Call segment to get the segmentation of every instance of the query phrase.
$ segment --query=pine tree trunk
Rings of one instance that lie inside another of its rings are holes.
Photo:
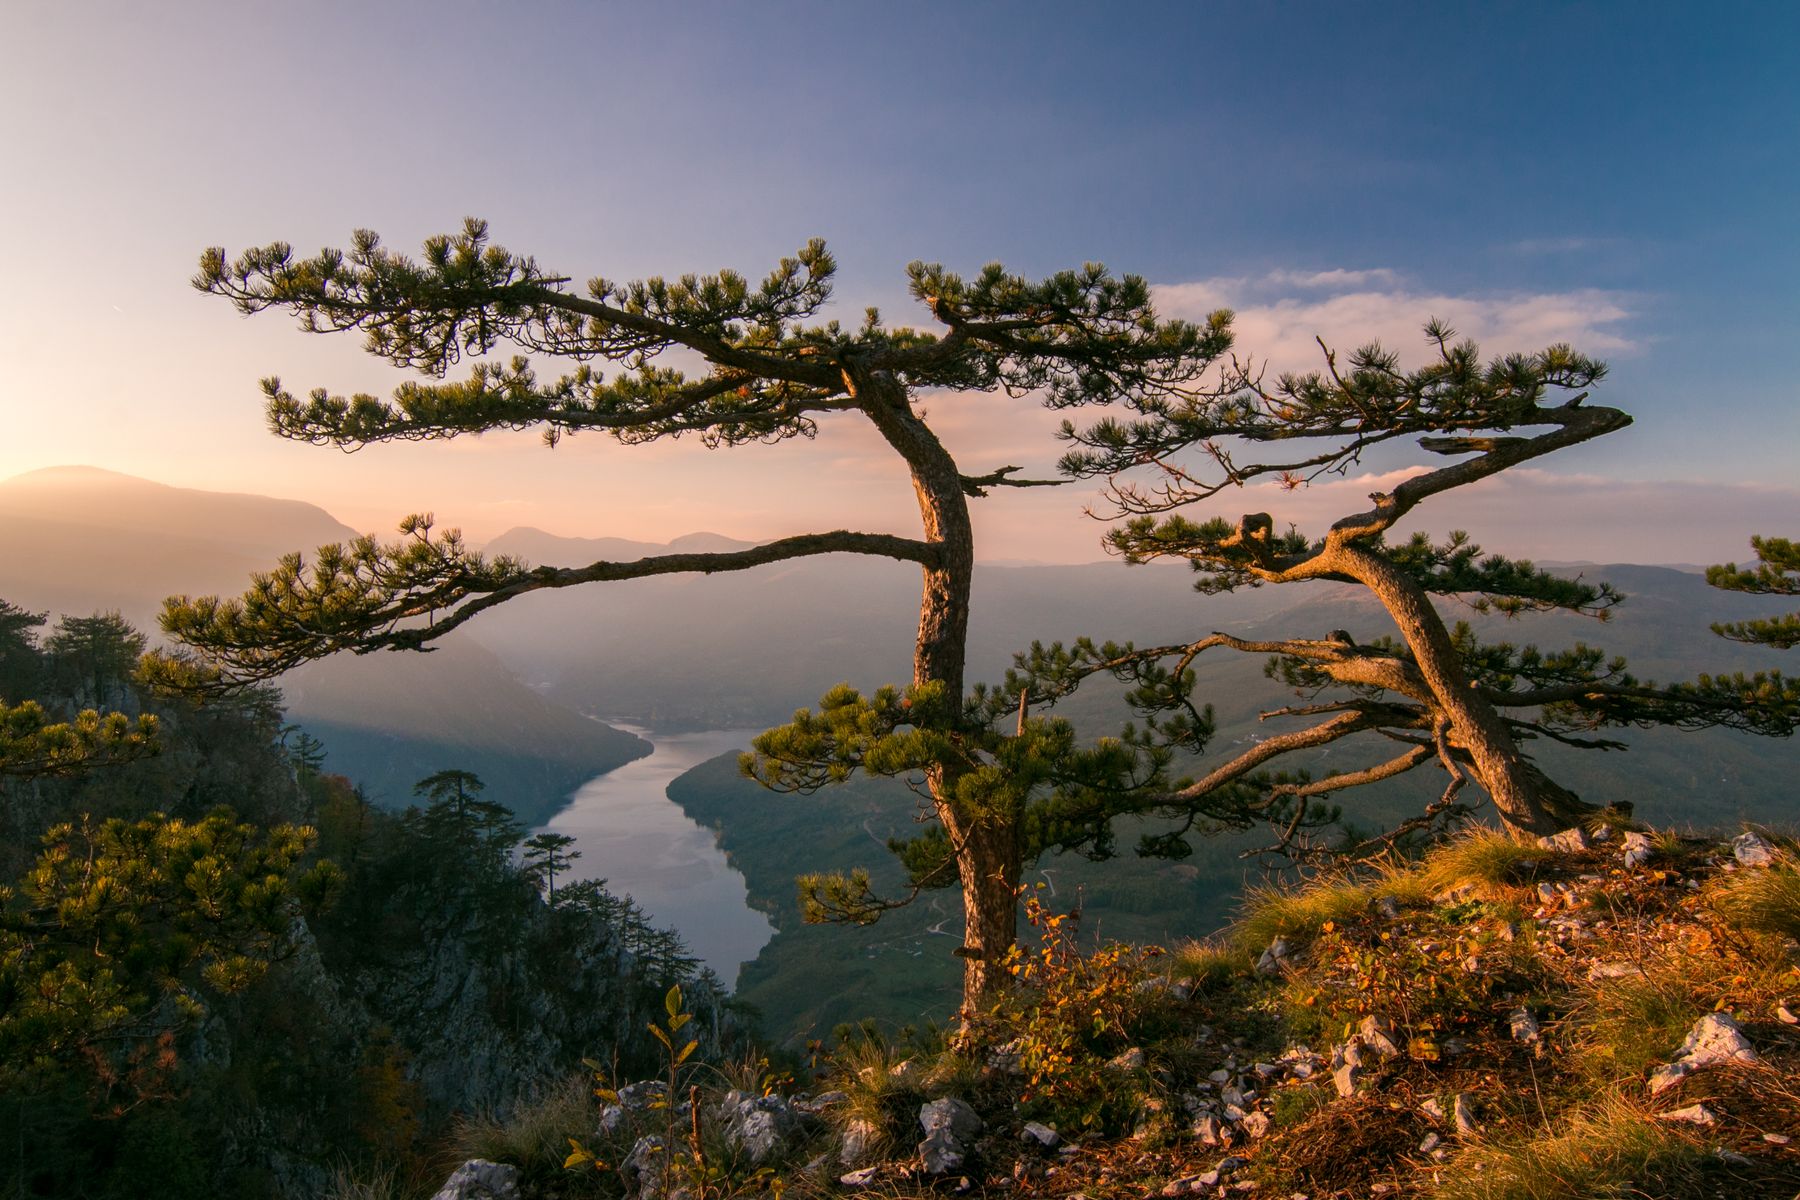
[[[1452,738],[1469,753],[1477,780],[1487,792],[1507,827],[1516,836],[1542,836],[1568,828],[1596,809],[1565,789],[1552,784],[1524,758],[1500,714],[1469,683],[1448,632],[1428,596],[1416,583],[1378,553],[1347,542],[1328,551],[1323,562],[1369,588],[1393,618],[1434,698],[1452,723]]]
[[[903,387],[889,378],[874,376],[856,380],[858,399],[880,432],[908,463],[920,507],[925,540],[940,548],[939,562],[922,569],[923,590],[914,659],[913,684],[943,683],[956,710],[963,692],[973,564],[973,536],[961,473],[949,452],[912,410]],[[957,801],[958,770],[951,765],[929,771],[927,780],[937,815],[955,847],[965,915],[965,938],[957,953],[963,960],[962,1019],[970,1018],[1008,978],[999,964],[1017,937],[1016,892],[1019,873],[1017,835],[1012,826],[962,811]]]

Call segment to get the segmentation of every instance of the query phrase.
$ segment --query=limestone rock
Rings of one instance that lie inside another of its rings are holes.
[[[846,1123],[843,1131],[840,1161],[846,1166],[853,1166],[868,1157],[876,1146],[881,1143],[882,1129],[878,1124],[856,1116]]]
[[[963,1101],[953,1098],[945,1098],[922,1104],[918,1118],[926,1135],[918,1147],[924,1169],[929,1175],[944,1175],[961,1168],[969,1152],[969,1142],[982,1131],[982,1123],[978,1115]]]
[[[1133,1047],[1116,1056],[1107,1063],[1108,1068],[1121,1071],[1139,1070],[1145,1066],[1147,1061],[1144,1050],[1139,1047]]]
[[[1648,861],[1654,854],[1654,847],[1649,837],[1642,832],[1630,831],[1624,835],[1622,843],[1622,856],[1624,867],[1634,868]]]
[[[1364,1016],[1358,1030],[1358,1034],[1363,1044],[1382,1055],[1389,1056],[1399,1053],[1399,1048],[1391,1036],[1391,1030],[1387,1022],[1373,1015]]]
[[[1023,1073],[1022,1063],[1022,1040],[1015,1038],[992,1049],[987,1058],[987,1066],[994,1071],[1014,1075]]]
[[[1665,1121],[1685,1123],[1701,1126],[1710,1126],[1716,1124],[1717,1119],[1714,1113],[1703,1104],[1696,1104],[1687,1107],[1658,1114],[1656,1119]]]
[[[1740,865],[1755,867],[1766,867],[1772,865],[1777,855],[1777,850],[1770,842],[1753,832],[1745,832],[1733,840],[1732,845],[1733,856]]]
[[[662,1138],[655,1135],[647,1135],[638,1139],[631,1151],[619,1167],[635,1194],[644,1197],[656,1195],[663,1172],[665,1150]]]
[[[1681,1048],[1681,1058],[1689,1062],[1693,1069],[1701,1069],[1731,1061],[1754,1063],[1759,1057],[1733,1018],[1726,1013],[1714,1012],[1702,1017],[1693,1027]]]
[[[455,1170],[432,1200],[517,1200],[519,1172],[517,1167],[474,1158],[465,1162]]]
[[[1538,838],[1538,845],[1543,848],[1566,853],[1586,850],[1589,846],[1589,841],[1584,831],[1578,827],[1573,827],[1552,835]]]
[[[1269,976],[1278,975],[1292,954],[1291,946],[1284,938],[1276,937],[1260,957],[1255,966],[1255,971],[1259,974]]]
[[[817,1115],[832,1107],[846,1103],[850,1097],[846,1092],[839,1090],[829,1090],[808,1098],[794,1100],[793,1105],[796,1109],[810,1115]]]
[[[880,1167],[870,1166],[841,1175],[839,1181],[841,1185],[851,1188],[864,1188],[873,1185],[877,1180],[880,1174]]]
[[[774,1157],[779,1151],[801,1128],[802,1117],[785,1098],[773,1095],[741,1099],[725,1119],[725,1135],[729,1144],[748,1154],[753,1163],[761,1164]]]
[[[893,1065],[888,1072],[890,1080],[903,1086],[918,1086],[923,1083],[924,1069],[916,1060],[908,1059]]]
[[[1759,1060],[1757,1054],[1736,1023],[1728,1014],[1715,1012],[1702,1017],[1690,1031],[1674,1061],[1657,1069],[1650,1078],[1648,1085],[1651,1095],[1657,1095],[1677,1085],[1694,1071],[1731,1062],[1753,1063]]]
[[[1021,1140],[1029,1144],[1033,1144],[1046,1149],[1055,1148],[1061,1141],[1060,1135],[1055,1129],[1035,1121],[1025,1123],[1021,1131]]]

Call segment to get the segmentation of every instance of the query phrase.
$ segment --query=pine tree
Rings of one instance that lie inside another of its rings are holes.
[[[546,888],[548,901],[554,905],[556,894],[555,879],[558,874],[567,871],[574,861],[582,856],[581,851],[569,851],[577,839],[567,835],[545,832],[526,839],[523,844],[522,855],[525,876],[535,885]]]
[[[1440,544],[1424,534],[1390,542],[1393,527],[1429,498],[1626,427],[1625,412],[1587,402],[1606,368],[1563,345],[1483,362],[1476,346],[1434,321],[1426,327],[1434,360],[1411,371],[1378,344],[1359,349],[1344,362],[1324,345],[1325,371],[1267,380],[1251,366],[1235,364],[1217,388],[1150,405],[1131,399],[1137,418],[1062,427],[1075,446],[1061,466],[1074,477],[1106,477],[1108,496],[1126,522],[1107,535],[1111,547],[1131,564],[1170,556],[1192,564],[1202,593],[1312,580],[1354,583],[1368,589],[1393,619],[1401,639],[1359,642],[1345,630],[1310,638],[1243,640],[1221,634],[1175,645],[1040,647],[1021,659],[1020,683],[1050,701],[1096,671],[1110,671],[1131,682],[1153,742],[1199,752],[1212,732],[1212,714],[1195,698],[1194,662],[1215,648],[1275,656],[1269,672],[1313,699],[1264,716],[1323,719],[1304,729],[1269,737],[1164,798],[1155,811],[1187,822],[1271,820],[1281,833],[1276,847],[1291,850],[1305,829],[1337,820],[1325,798],[1436,762],[1450,778],[1441,799],[1393,834],[1424,828],[1464,812],[1458,793],[1471,781],[1484,790],[1509,828],[1521,835],[1548,835],[1591,816],[1595,808],[1549,778],[1520,749],[1521,740],[1536,737],[1579,746],[1616,748],[1587,731],[1625,725],[1732,726],[1775,735],[1793,731],[1800,691],[1778,676],[1712,678],[1663,689],[1635,679],[1615,660],[1583,645],[1558,654],[1478,642],[1466,625],[1449,628],[1430,598],[1443,595],[1506,614],[1559,610],[1602,617],[1623,598],[1607,585],[1559,577],[1525,562],[1485,555],[1460,531]],[[1260,513],[1195,523],[1180,510],[1264,478],[1292,488],[1347,471],[1375,447],[1402,439],[1457,462],[1411,475],[1315,540]],[[1368,732],[1399,752],[1366,768],[1318,779],[1267,772],[1265,762]],[[1147,466],[1157,473],[1148,485],[1135,474]],[[1263,458],[1265,445],[1287,451]]]
[[[148,640],[128,623],[118,611],[112,611],[85,617],[63,617],[43,646],[50,656],[52,681],[93,706],[102,707],[124,698],[138,663],[145,650]]]
[[[1733,563],[1708,567],[1706,575],[1708,583],[1721,589],[1755,594],[1793,596],[1800,595],[1800,544],[1784,538],[1753,536],[1750,544],[1757,557],[1756,566],[1741,570]],[[1712,625],[1714,632],[1733,641],[1790,649],[1800,643],[1800,611],[1770,618]]]
[[[522,830],[506,806],[479,798],[486,785],[476,774],[460,769],[446,769],[420,780],[414,786],[414,794],[429,801],[423,812],[408,811],[421,836],[455,848],[483,866],[498,869],[519,840]]]
[[[1231,342],[1224,315],[1204,325],[1156,319],[1145,281],[1090,265],[1034,283],[990,264],[971,280],[922,262],[908,268],[911,291],[941,328],[935,332],[886,327],[872,308],[857,328],[814,320],[828,299],[836,264],[817,240],[754,285],[736,272],[622,283],[597,277],[577,292],[566,277],[490,243],[485,224],[471,219],[459,235],[430,238],[419,261],[388,251],[373,233],[358,232],[351,248],[299,259],[281,242],[231,258],[220,248],[204,253],[195,285],[250,314],[285,308],[310,332],[360,331],[370,353],[423,375],[386,397],[292,392],[273,377],[263,384],[270,424],[283,437],[348,448],[379,441],[435,439],[499,428],[540,430],[549,444],[576,432],[603,431],[628,444],[692,435],[712,447],[813,436],[830,419],[866,420],[909,470],[920,515],[919,537],[832,530],[782,538],[741,551],[673,554],[571,567],[533,567],[512,558],[484,559],[423,515],[407,520],[395,545],[369,539],[321,548],[310,563],[292,554],[239,599],[173,599],[162,618],[169,634],[206,653],[230,680],[264,679],[337,650],[422,648],[494,605],[530,591],[672,573],[729,571],[828,552],[876,555],[919,565],[923,586],[911,684],[953,698],[919,713],[948,738],[960,714],[974,549],[968,502],[1001,487],[1042,485],[1011,466],[966,473],[935,434],[916,403],[922,393],[1041,392],[1055,408],[1128,402],[1151,407],[1199,377]],[[964,760],[952,756],[924,766],[934,814],[954,851],[966,914],[964,992],[971,1004],[1004,978],[998,964],[1014,940],[1016,912],[1005,848],[1013,839],[963,798]],[[694,377],[656,361],[666,351],[685,352],[706,364]],[[566,374],[542,378],[526,353],[569,362]],[[464,379],[444,380],[465,354],[480,358]],[[621,365],[610,379],[594,366],[596,359]],[[487,357],[507,345],[516,357]]]

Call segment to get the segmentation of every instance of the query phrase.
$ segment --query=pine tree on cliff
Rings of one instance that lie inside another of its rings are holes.
[[[1051,702],[1095,672],[1110,671],[1131,683],[1152,742],[1199,753],[1212,731],[1212,713],[1196,698],[1194,662],[1214,648],[1274,656],[1268,672],[1312,699],[1263,717],[1319,719],[1304,728],[1266,737],[1146,810],[1184,822],[1171,837],[1205,822],[1240,828],[1263,818],[1278,828],[1277,850],[1292,851],[1309,827],[1337,824],[1328,797],[1436,762],[1449,777],[1443,796],[1388,835],[1430,828],[1468,811],[1458,795],[1470,781],[1486,793],[1508,828],[1521,835],[1549,834],[1581,821],[1595,809],[1549,777],[1521,750],[1521,742],[1539,738],[1587,748],[1623,748],[1621,743],[1591,737],[1593,729],[1631,725],[1726,726],[1782,736],[1793,731],[1800,692],[1778,676],[1708,677],[1667,688],[1637,680],[1617,661],[1581,644],[1561,654],[1479,642],[1466,624],[1448,627],[1431,598],[1458,597],[1482,612],[1566,611],[1603,617],[1622,597],[1607,585],[1560,577],[1523,561],[1487,556],[1460,531],[1439,544],[1423,534],[1390,543],[1393,527],[1430,498],[1626,427],[1624,411],[1587,402],[1605,367],[1561,345],[1484,362],[1476,346],[1435,321],[1425,328],[1433,352],[1427,365],[1410,371],[1378,344],[1341,360],[1321,342],[1326,370],[1274,380],[1236,363],[1218,389],[1148,406],[1129,399],[1135,420],[1105,418],[1083,430],[1065,421],[1062,435],[1077,446],[1062,462],[1071,476],[1107,478],[1107,494],[1126,522],[1107,536],[1112,548],[1131,564],[1168,556],[1192,563],[1202,593],[1321,579],[1360,585],[1382,604],[1401,637],[1356,639],[1342,629],[1309,638],[1243,639],[1220,634],[1166,646],[1033,647],[1011,685]],[[1457,462],[1416,472],[1313,539],[1263,513],[1195,522],[1182,512],[1231,488],[1266,479],[1295,489],[1327,475],[1344,475],[1375,447],[1402,440]],[[1263,769],[1283,754],[1317,749],[1356,735],[1389,753],[1366,767],[1320,778]],[[1767,585],[1776,571],[1767,565],[1753,580]]]
[[[690,434],[713,447],[814,436],[829,421],[866,421],[907,468],[919,512],[918,536],[825,529],[732,552],[682,553],[558,568],[479,556],[423,516],[407,520],[399,543],[322,547],[309,564],[294,554],[237,600],[179,598],[168,605],[163,627],[239,681],[262,679],[337,650],[421,648],[496,604],[530,591],[672,573],[733,571],[810,555],[853,552],[918,564],[923,586],[911,684],[930,699],[910,712],[941,745],[958,737],[974,548],[968,504],[996,488],[1037,485],[1010,466],[967,472],[944,447],[918,405],[922,393],[947,408],[947,393],[1041,393],[1054,408],[1129,402],[1147,408],[1197,379],[1230,345],[1229,325],[1157,320],[1145,281],[1090,265],[1034,283],[990,264],[971,280],[921,262],[909,267],[910,290],[940,328],[930,332],[885,326],[872,308],[856,328],[815,319],[829,297],[835,262],[816,240],[755,284],[735,272],[621,283],[597,277],[578,290],[562,275],[490,243],[485,225],[471,219],[460,234],[430,238],[419,261],[388,251],[371,232],[358,232],[351,248],[300,259],[280,243],[230,258],[219,248],[205,252],[195,284],[249,314],[285,308],[310,332],[360,331],[370,353],[423,375],[385,397],[290,392],[277,378],[263,384],[270,424],[280,436],[348,448],[381,441],[445,438],[499,428],[540,430],[552,446],[563,435],[600,430],[629,445]],[[999,966],[1016,933],[1014,830],[963,781],[971,759],[950,754],[920,764],[966,905],[964,997],[973,1002],[1004,978]],[[694,376],[657,363],[663,351],[679,351],[705,364]],[[566,374],[541,378],[525,353],[567,362]],[[479,359],[464,378],[444,379],[466,354]],[[609,378],[595,361],[620,365]]]

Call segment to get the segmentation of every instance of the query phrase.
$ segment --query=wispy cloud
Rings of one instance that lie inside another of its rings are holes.
[[[1509,244],[1506,248],[1520,255],[1544,255],[1574,253],[1601,248],[1614,243],[1617,239],[1575,236],[1522,239]]]
[[[1589,353],[1618,354],[1634,351],[1639,344],[1628,332],[1634,298],[1627,293],[1595,288],[1536,292],[1454,293],[1411,287],[1388,269],[1310,272],[1273,271],[1254,282],[1244,279],[1212,279],[1160,285],[1154,290],[1159,308],[1165,315],[1201,319],[1221,306],[1234,309],[1238,352],[1279,370],[1311,369],[1320,363],[1316,337],[1333,346],[1358,346],[1376,340],[1415,361],[1429,351],[1420,331],[1429,317],[1445,321],[1465,337],[1476,339],[1489,354],[1536,350],[1564,340]]]
[[[1340,290],[1365,287],[1376,284],[1392,285],[1398,282],[1397,272],[1387,268],[1374,268],[1357,270],[1339,269],[1309,272],[1282,269],[1269,272],[1264,278],[1265,283],[1280,287]]]

